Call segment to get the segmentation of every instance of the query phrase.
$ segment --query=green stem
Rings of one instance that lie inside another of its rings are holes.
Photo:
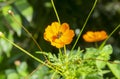
[[[110,34],[106,40],[105,39],[101,45],[100,45],[99,49],[102,49],[105,44],[107,41],[113,34],[119,27],[120,29],[120,23]]]
[[[23,79],[28,79],[37,71],[42,68],[43,65],[39,64],[41,65],[37,65],[39,66],[28,75]]]
[[[13,21],[15,21],[18,25],[22,27],[25,32],[31,37],[33,41],[39,49],[41,52],[42,50],[42,49],[38,43],[37,42],[29,31],[19,22],[18,21],[15,17],[13,12],[10,10],[8,12],[12,17]],[[43,55],[46,60],[48,60],[46,56],[44,55]]]
[[[34,56],[24,49],[13,42],[8,39],[4,36],[1,36],[1,37],[13,45],[17,48],[19,49],[26,54],[37,61],[50,68],[53,69],[53,70],[59,72],[57,73],[63,74],[61,72],[53,68],[53,67],[46,63]]]
[[[14,21],[20,26],[21,26],[26,33],[30,36],[36,45],[39,49],[41,52],[42,50],[40,46],[37,42],[29,31],[19,22],[18,21],[15,17],[13,12],[10,10],[8,12],[13,18],[12,17],[13,21]]]
[[[64,53],[66,56],[66,46],[64,44]]]
[[[57,19],[59,23],[60,24],[61,24],[57,11],[54,4],[53,0],[51,0],[52,5],[57,18]]]
[[[95,0],[94,4],[86,19],[84,24],[76,40],[71,50],[72,51],[75,47],[83,31],[90,17],[92,13],[95,8],[97,1],[98,0]]]
[[[27,51],[22,48],[16,44],[5,37],[1,37],[3,38],[7,41],[13,45],[17,48],[21,50],[21,51],[25,53],[29,56],[41,63],[43,64],[47,64],[46,63],[39,59],[34,56]]]
[[[59,52],[61,56],[62,54],[62,52],[60,48],[59,47]]]
[[[1,37],[13,45],[17,48],[19,49],[26,54],[32,58],[46,66],[59,73],[62,75],[62,73],[58,70],[60,69],[57,69],[46,63],[34,56],[27,51],[22,48],[13,42],[8,39],[4,36],[2,35]]]
[[[96,48],[98,48],[98,43],[96,42],[94,43]]]

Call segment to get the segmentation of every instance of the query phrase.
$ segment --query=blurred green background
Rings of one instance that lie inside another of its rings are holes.
[[[46,42],[43,38],[44,29],[53,22],[57,21],[56,16],[52,7],[50,0],[0,0],[0,31],[2,31],[7,37],[9,39],[13,41],[17,44],[30,52],[39,58],[44,59],[39,55],[34,52],[39,50],[30,37],[16,22],[16,21],[12,19],[14,17],[12,17],[8,14],[8,10],[12,10],[14,13],[17,20],[25,26],[31,33],[37,41],[43,50],[43,51],[55,53],[59,50],[49,44],[51,43]],[[20,79],[18,78],[18,74],[20,78],[28,75],[28,73],[32,72],[38,65],[39,63],[35,61],[31,58],[25,54],[23,53],[18,49],[14,47],[6,41],[2,39],[0,39],[0,79]],[[84,30],[83,34],[88,31],[90,30],[94,31],[99,30],[104,30],[109,34],[113,31],[120,22],[120,0],[98,0],[98,1],[97,5],[88,22]],[[58,14],[62,23],[66,22],[69,23],[70,27],[75,30],[76,36],[71,44],[71,45],[66,46],[69,50],[74,43],[78,33],[81,29],[84,23],[86,18],[92,7],[94,2],[94,0],[54,0],[55,5],[58,12]],[[120,60],[120,27],[112,36],[107,42],[107,43],[112,45],[113,47],[114,52],[111,56],[111,60]],[[81,37],[78,42],[76,48],[79,46],[83,49],[86,47],[94,46],[94,44],[92,43],[86,43]],[[48,74],[47,70],[49,69],[45,68],[42,68],[46,70],[40,70],[42,71],[40,72],[36,72],[38,75],[39,73],[43,76],[45,74]],[[44,77],[31,77],[31,79],[41,79]],[[21,65],[19,66],[16,65],[15,61],[20,61]],[[43,72],[45,73],[43,74],[40,73]],[[11,78],[11,74],[12,72],[12,76]],[[48,78],[49,79],[49,77],[45,78],[47,79]],[[15,74],[14,78],[13,77]]]

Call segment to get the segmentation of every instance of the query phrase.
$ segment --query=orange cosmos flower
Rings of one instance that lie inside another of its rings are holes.
[[[103,31],[99,31],[93,32],[94,31],[89,31],[85,34],[83,35],[83,39],[87,42],[96,42],[101,41],[107,38],[108,36],[105,31],[101,30]]]
[[[67,44],[70,44],[74,36],[75,35],[73,30],[70,30],[69,25],[66,23],[61,24],[61,26],[58,22],[54,22],[50,25],[47,25],[49,26],[45,29],[44,38],[45,40],[51,42],[51,45],[56,46],[58,48],[60,48]]]

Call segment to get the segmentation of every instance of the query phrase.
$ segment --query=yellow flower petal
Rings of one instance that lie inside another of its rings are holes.
[[[97,32],[88,31],[87,33],[83,35],[83,39],[87,42],[96,42],[101,41],[107,38],[108,36],[106,32],[104,31],[95,31]]]
[[[44,38],[45,40],[51,42],[51,45],[56,46],[54,47],[60,48],[67,44],[70,44],[71,43],[74,36],[74,31],[69,29],[69,25],[67,23],[63,23],[61,26],[58,22],[54,22],[50,25],[47,25],[49,26],[45,29]]]

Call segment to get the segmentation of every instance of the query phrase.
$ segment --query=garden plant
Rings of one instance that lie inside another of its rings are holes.
[[[85,32],[83,32],[87,24],[89,19],[95,8],[97,4],[98,0],[95,0],[93,5],[83,25],[81,30],[80,30],[78,35],[75,34],[75,30],[73,30],[67,22],[61,22],[61,21],[53,0],[51,0],[51,3],[57,19],[57,21],[53,21],[53,22],[48,24],[44,30],[43,36],[44,40],[54,47],[57,48],[58,52],[54,53],[47,50],[48,49],[44,50],[42,49],[41,44],[38,43],[35,38],[25,26],[23,26],[16,17],[13,10],[8,10],[8,14],[12,19],[14,22],[20,26],[17,27],[23,29],[25,33],[29,36],[38,48],[40,50],[34,51],[34,55],[30,52],[23,48],[24,46],[22,47],[15,43],[13,39],[11,39],[9,34],[4,34],[4,32],[0,32],[0,40],[2,40],[8,43],[8,48],[10,45],[11,49],[13,45],[15,47],[17,48],[24,53],[30,57],[32,61],[36,61],[39,62],[38,67],[31,73],[30,74],[27,68],[29,67],[26,62],[22,62],[18,61],[15,62],[16,68],[15,70],[6,70],[7,78],[8,79],[109,79],[109,76],[105,75],[110,73],[112,76],[112,78],[110,79],[120,79],[120,60],[116,60],[112,61],[111,58],[111,54],[113,53],[113,49],[112,45],[107,43],[107,42],[116,31],[120,28],[120,24],[119,23],[111,33],[107,33],[104,29],[100,30],[99,29],[95,31],[89,30]],[[77,46],[78,43],[81,38],[87,43],[90,44],[90,43],[94,44],[94,45],[90,47],[85,47],[84,50],[81,46]],[[5,79],[5,77],[3,75],[1,78]],[[70,47],[67,45],[71,44],[71,46]],[[10,49],[5,49],[8,50]],[[76,35],[76,39],[75,37]]]

